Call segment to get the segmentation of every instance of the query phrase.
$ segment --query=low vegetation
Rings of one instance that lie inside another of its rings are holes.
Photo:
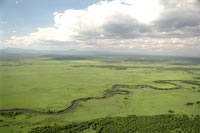
[[[199,132],[200,99],[200,87],[199,76],[200,64],[197,60],[172,58],[161,58],[157,57],[153,58],[141,57],[109,56],[105,57],[99,56],[92,57],[86,56],[60,56],[56,55],[40,56],[32,56],[22,57],[0,57],[0,110],[21,109],[28,109],[29,114],[16,112],[12,113],[0,113],[0,132],[4,133],[17,132],[27,133],[28,132],[78,132],[89,133],[96,132],[125,133],[129,132],[142,133],[198,133]],[[81,100],[74,109],[66,113],[54,113],[64,110],[72,105],[73,102],[78,99]],[[46,113],[32,114],[31,110],[39,112],[48,112]]]

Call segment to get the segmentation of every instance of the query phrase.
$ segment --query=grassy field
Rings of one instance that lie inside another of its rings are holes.
[[[129,115],[146,116],[150,116],[166,114],[183,115],[200,115],[200,65],[199,61],[180,59],[140,58],[141,57],[134,58],[116,57],[104,58],[106,57],[78,59],[80,58],[39,57],[35,58],[27,58],[11,60],[12,59],[0,59],[0,110],[9,109],[29,109],[46,112],[51,111],[56,112],[64,109],[70,106],[73,100],[90,97],[101,97],[105,95],[107,91],[110,91],[113,85],[127,85],[119,90],[125,90],[131,93],[125,94],[115,93],[112,97],[105,99],[93,99],[86,101],[81,101],[79,105],[72,112],[59,115],[46,115],[6,113],[0,115],[0,132],[29,132],[32,128],[44,126],[63,125],[73,122],[79,122],[90,121],[94,119],[109,117],[126,117]],[[87,129],[85,132],[94,132],[96,131]],[[158,81],[165,81],[164,83]]]

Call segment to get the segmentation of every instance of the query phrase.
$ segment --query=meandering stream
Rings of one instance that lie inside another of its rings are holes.
[[[129,86],[127,85],[113,85],[112,89],[106,93],[103,97],[92,97],[82,98],[74,100],[70,106],[63,110],[56,112],[49,112],[51,111],[46,112],[38,111],[30,109],[14,109],[0,110],[0,113],[7,113],[14,112],[21,113],[38,114],[55,115],[62,114],[66,113],[71,112],[78,106],[81,101],[86,101],[96,99],[106,99],[112,97],[115,93],[118,94],[119,94],[120,91],[120,94],[130,94],[131,92],[126,90],[126,91],[121,90],[121,92],[119,88],[126,88]],[[148,85],[137,85],[138,88],[142,88],[147,87],[158,90],[171,90],[178,89],[182,88],[182,86],[175,83],[173,83],[169,82],[173,80],[159,80],[154,82],[157,83],[166,83],[171,84],[177,87],[169,88],[159,88]],[[176,80],[174,80],[174,81],[178,81]]]

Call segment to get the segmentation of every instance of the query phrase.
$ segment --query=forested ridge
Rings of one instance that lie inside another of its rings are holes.
[[[145,116],[140,116],[130,115],[132,116],[124,117],[116,117],[110,118],[112,117],[103,118],[90,121],[83,122],[77,123],[72,123],[67,125],[61,126],[58,125],[41,127],[34,128],[29,132],[32,133],[39,133],[37,132],[44,133],[80,133],[84,131],[89,129],[94,130],[98,133],[200,133],[200,117],[199,115],[191,117],[189,117],[185,115],[167,115]]]

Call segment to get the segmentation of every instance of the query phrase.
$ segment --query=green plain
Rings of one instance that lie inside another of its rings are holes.
[[[110,90],[113,85],[119,84],[133,86],[132,88],[119,88],[122,90],[129,90],[131,93],[127,95],[116,94],[108,99],[94,99],[83,102],[82,100],[77,108],[71,112],[61,115],[43,115],[23,114],[12,117],[0,115],[0,132],[4,133],[11,132],[28,132],[32,128],[40,126],[52,125],[56,124],[61,125],[73,122],[78,122],[91,120],[99,118],[134,115],[141,116],[147,116],[166,114],[171,114],[169,110],[175,111],[173,114],[192,116],[190,115],[200,115],[200,104],[196,104],[200,99],[200,64],[193,64],[189,62],[180,60],[154,61],[155,62],[139,60],[128,61],[121,59],[117,62],[101,61],[105,59],[72,60],[58,60],[41,57],[36,58],[28,58],[17,60],[0,60],[0,110],[7,109],[31,109],[41,111],[51,111],[56,112],[64,109],[71,105],[72,101],[76,99],[90,97],[101,97],[105,95],[106,91]],[[148,85],[161,88],[171,88],[175,85],[164,83],[154,83],[158,80],[175,80],[170,82],[183,86],[181,89],[169,90],[156,90],[148,87],[140,88],[135,86],[141,85]],[[183,82],[181,81],[193,81],[194,84]],[[190,106],[186,105],[189,102],[195,103]],[[177,63],[185,63],[188,65],[181,65]],[[95,132],[92,130],[87,130],[86,132]]]

